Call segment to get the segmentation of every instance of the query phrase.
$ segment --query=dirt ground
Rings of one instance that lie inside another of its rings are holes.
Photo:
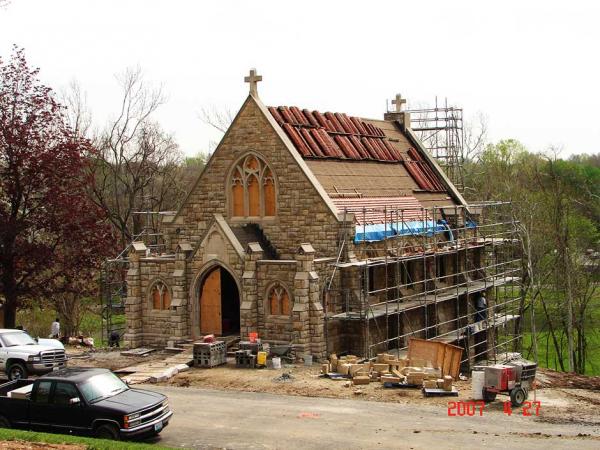
[[[311,397],[348,398],[404,404],[413,403],[446,406],[452,401],[467,401],[472,400],[470,380],[454,382],[459,393],[458,397],[424,397],[420,389],[398,388],[385,388],[382,383],[374,382],[367,385],[357,386],[350,385],[346,380],[338,381],[319,377],[319,366],[288,365],[279,370],[267,369],[236,369],[231,362],[226,365],[210,369],[193,368],[188,371],[177,375],[163,384],[182,387],[192,386],[213,389],[271,393]],[[557,387],[541,387],[530,393],[529,400],[537,400],[541,402],[538,419],[550,423],[568,423],[575,422],[596,427],[600,425],[600,390],[594,390]],[[498,396],[498,401],[485,405],[487,412],[504,413],[504,403],[509,397]],[[513,414],[523,414],[522,409],[513,409]],[[290,378],[281,376],[288,373]]]
[[[467,401],[472,399],[470,380],[454,382],[459,393],[458,397],[435,397],[425,398],[419,389],[410,389],[384,388],[382,383],[376,382],[360,386],[352,386],[345,380],[336,381],[319,376],[320,365],[306,366],[300,364],[284,365],[280,370],[268,369],[236,369],[233,360],[229,357],[228,364],[210,369],[194,368],[177,375],[161,385],[253,392],[261,392],[299,396],[356,399],[404,404],[418,402],[432,405],[447,406],[449,401]],[[539,387],[530,393],[529,400],[539,400],[541,404],[538,420],[553,423],[581,423],[596,427],[600,426],[600,377],[590,377],[556,372],[551,370],[538,369],[538,377]],[[71,357],[69,364],[84,367],[103,367],[115,370],[142,362],[160,359],[171,354],[156,351],[145,357],[126,357],[121,355],[119,351],[97,351],[82,350],[69,352]],[[487,412],[504,413],[503,402],[509,397],[498,396],[498,400],[485,406]],[[517,409],[514,414],[522,414],[522,409]]]
[[[171,356],[174,354],[161,351],[155,351],[145,356],[137,357],[120,355],[124,349],[102,350],[97,351],[84,348],[74,348],[68,347],[67,352],[69,358],[68,362],[69,366],[82,367],[87,367],[106,368],[112,370],[117,370],[126,367],[136,365],[143,362],[147,362],[155,360],[163,359],[167,356]]]

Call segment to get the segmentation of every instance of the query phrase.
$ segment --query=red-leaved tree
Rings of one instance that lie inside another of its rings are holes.
[[[17,308],[24,300],[39,301],[63,294],[74,287],[73,277],[88,276],[113,249],[111,233],[104,214],[86,195],[87,189],[92,182],[86,169],[90,157],[95,152],[88,141],[76,135],[66,124],[64,107],[57,102],[51,89],[41,84],[37,78],[38,71],[29,68],[22,50],[16,48],[9,62],[0,59],[0,297],[4,297],[4,319],[6,327],[14,327]]]

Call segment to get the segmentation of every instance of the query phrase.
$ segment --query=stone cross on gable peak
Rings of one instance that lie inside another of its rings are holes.
[[[254,96],[258,96],[257,91],[257,83],[263,80],[261,75],[257,75],[257,72],[255,68],[251,68],[253,69],[250,69],[249,75],[244,78],[245,82],[249,83],[250,89],[250,94]]]
[[[406,99],[402,98],[401,94],[396,94],[396,96],[394,100],[392,100],[392,104],[395,105],[395,112],[401,112],[404,104],[406,103]]]

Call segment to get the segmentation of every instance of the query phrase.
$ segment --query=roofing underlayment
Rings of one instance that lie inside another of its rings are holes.
[[[415,197],[408,196],[404,197],[376,197],[354,198],[337,198],[333,199],[334,204],[340,211],[354,214],[355,226],[355,243],[377,241],[395,236],[418,235],[440,233],[449,231],[445,222],[440,217],[434,218],[430,210],[424,209]]]

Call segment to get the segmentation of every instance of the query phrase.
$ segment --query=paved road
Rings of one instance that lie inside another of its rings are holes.
[[[172,421],[156,442],[166,446],[192,448],[265,449],[350,449],[366,448],[397,449],[460,449],[480,447],[490,448],[563,449],[600,449],[600,427],[574,424],[551,424],[537,421],[532,417],[518,415],[506,416],[500,411],[484,411],[484,417],[448,417],[446,407],[436,407],[429,405],[403,405],[367,401],[301,397],[231,391],[221,391],[187,388],[150,386],[145,388],[159,391],[169,396],[175,414]]]

